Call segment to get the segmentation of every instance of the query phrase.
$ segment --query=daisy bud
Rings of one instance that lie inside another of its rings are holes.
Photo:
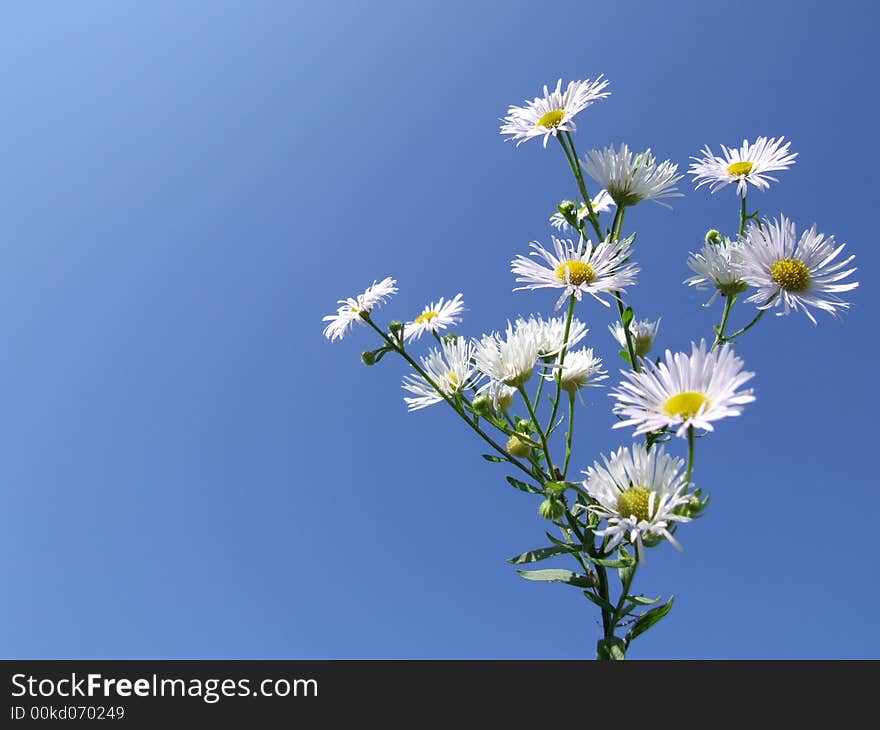
[[[367,351],[362,352],[361,357],[363,364],[370,366],[374,365],[377,361],[376,354],[374,351],[367,350]]]
[[[563,200],[558,206],[558,211],[564,215],[568,214],[569,215],[573,213],[575,207],[575,203],[570,200]]]
[[[403,334],[404,324],[399,321],[395,320],[389,323],[389,329],[393,336],[399,340],[400,340]]]
[[[531,422],[527,420],[519,418],[521,419],[517,419],[516,426],[518,432],[527,434],[531,432]]]
[[[548,520],[556,520],[562,517],[565,513],[565,507],[563,503],[556,499],[546,499],[541,504],[538,511],[541,517]]]
[[[718,230],[714,229],[710,229],[705,235],[705,242],[708,244],[717,244],[723,242],[723,237]]]
[[[509,439],[505,447],[510,455],[520,458],[523,458],[529,455],[531,448],[530,444],[523,438],[517,435],[512,435]]]
[[[490,397],[486,395],[482,395],[474,398],[472,405],[475,412],[482,416],[491,416],[493,412],[492,402]]]

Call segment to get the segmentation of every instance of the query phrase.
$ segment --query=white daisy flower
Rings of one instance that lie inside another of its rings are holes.
[[[617,205],[631,206],[643,200],[653,200],[661,205],[671,207],[660,199],[683,196],[674,185],[684,176],[676,174],[678,166],[667,160],[658,165],[650,149],[634,156],[626,144],[622,144],[619,151],[615,151],[613,144],[602,150],[589,150],[585,156],[585,168],[592,178],[606,189]]]
[[[414,373],[404,377],[402,387],[417,397],[403,397],[411,412],[445,400],[443,396],[450,397],[474,385],[479,378],[471,361],[472,355],[472,345],[460,337],[452,341],[443,341],[441,349],[434,348],[424,357],[420,358],[422,368],[429,377],[442,391],[442,395],[422,375]]]
[[[571,294],[580,301],[584,292],[588,293],[605,305],[610,306],[599,294],[620,291],[635,284],[638,266],[627,262],[634,236],[618,241],[606,240],[596,245],[581,237],[576,247],[570,239],[560,239],[552,236],[554,251],[550,252],[537,241],[532,242],[530,255],[543,259],[543,265],[520,254],[512,262],[512,272],[517,275],[516,282],[526,284],[513,290],[531,290],[543,288],[562,288],[563,292],[556,303],[557,310]]]
[[[744,292],[749,287],[743,280],[740,268],[742,248],[742,242],[732,241],[725,237],[716,243],[706,242],[699,253],[690,253],[688,259],[688,267],[696,273],[684,281],[688,286],[694,286],[701,291],[714,289],[714,293],[704,306],[711,306],[720,294],[727,297]]]
[[[554,136],[563,131],[575,132],[576,128],[574,117],[597,100],[609,96],[610,92],[604,91],[609,82],[600,75],[596,80],[570,81],[563,93],[562,88],[562,79],[558,81],[556,88],[551,92],[545,84],[543,97],[537,97],[532,101],[525,101],[525,107],[510,106],[500,129],[501,135],[509,135],[508,139],[517,141],[517,146],[531,138],[543,136],[545,148],[550,135]]]
[[[567,353],[563,364],[558,366],[554,373],[549,373],[544,376],[547,381],[555,381],[559,376],[560,387],[567,392],[573,393],[585,386],[598,386],[598,382],[607,379],[607,374],[602,368],[602,362],[600,358],[595,356],[591,348],[583,348],[579,350]]]
[[[598,215],[602,213],[609,212],[615,205],[614,200],[605,189],[599,191],[595,197],[591,199],[591,203],[594,213]],[[565,216],[557,210],[549,219],[550,225],[561,231],[566,232],[572,228]],[[578,224],[589,217],[589,210],[585,204],[577,209],[576,218]],[[576,205],[574,201],[566,200],[561,202],[559,207],[567,207],[573,211]]]
[[[504,337],[497,333],[486,335],[473,343],[473,356],[477,369],[484,374],[511,387],[520,387],[530,378],[539,355],[540,343],[536,328],[526,327],[515,329],[509,322]]]
[[[755,373],[743,371],[743,361],[735,355],[732,348],[725,346],[708,353],[703,339],[698,346],[692,343],[692,354],[665,352],[665,361],[656,365],[647,359],[642,361],[645,367],[641,372],[621,371],[626,379],[610,394],[618,400],[613,407],[614,413],[625,418],[612,427],[636,426],[634,436],[668,427],[675,430],[677,436],[684,436],[690,427],[713,431],[712,422],[730,416],[740,415],[742,405],[754,401],[752,390],[737,390],[753,377]]]
[[[689,169],[697,188],[707,184],[712,193],[733,182],[737,182],[737,194],[741,197],[746,197],[748,182],[760,189],[769,189],[769,181],[778,182],[776,178],[767,175],[768,172],[787,169],[793,164],[798,153],[789,153],[790,142],[783,143],[784,137],[776,138],[760,137],[751,145],[746,138],[740,148],[731,148],[721,145],[723,157],[715,156],[707,144],[702,151],[703,157],[690,157],[694,160]]]
[[[322,321],[330,322],[323,331],[324,336],[330,340],[341,339],[346,335],[356,321],[362,321],[361,314],[368,314],[376,307],[380,305],[397,292],[396,281],[389,277],[387,277],[380,282],[375,282],[363,293],[354,298],[349,298],[338,301],[339,306],[336,314],[323,317]]]
[[[797,239],[795,224],[783,216],[777,221],[766,220],[763,226],[751,225],[742,252],[743,279],[758,290],[745,301],[758,303],[760,309],[782,306],[778,315],[786,315],[792,310],[802,309],[812,322],[817,324],[809,308],[821,309],[836,317],[839,310],[846,310],[851,305],[836,295],[857,288],[858,282],[842,282],[856,271],[856,267],[846,268],[855,256],[834,262],[844,249],[845,244],[837,245],[834,238],[818,232],[815,225]]]
[[[533,329],[538,342],[538,355],[542,358],[556,356],[563,348],[572,346],[582,340],[588,331],[587,327],[574,316],[570,324],[567,341],[565,336],[566,320],[562,317],[552,317],[545,320],[539,315],[531,315],[528,319],[518,318],[515,323],[515,330],[527,328]]]
[[[452,299],[447,301],[442,296],[438,302],[428,304],[421,313],[416,317],[414,321],[405,323],[404,330],[404,338],[407,342],[417,340],[426,332],[435,332],[461,323],[461,315],[464,310],[464,305],[461,292]]]
[[[511,406],[517,392],[516,388],[509,386],[498,380],[490,379],[488,382],[481,386],[476,395],[486,395],[490,398],[493,408],[497,411],[507,411]]]
[[[645,357],[651,350],[659,328],[661,319],[659,318],[655,321],[645,319],[640,321],[632,320],[629,326],[631,337],[633,341],[635,352],[638,357]],[[621,321],[616,321],[609,326],[609,330],[622,349],[627,349],[626,336]]]
[[[644,544],[653,545],[662,538],[669,540],[680,551],[681,547],[670,531],[675,522],[688,522],[691,518],[676,514],[677,509],[688,502],[687,483],[682,470],[685,462],[666,453],[664,446],[658,446],[648,451],[644,445],[637,443],[630,448],[622,447],[608,457],[602,456],[603,465],[597,462],[585,471],[584,488],[597,503],[589,509],[607,520],[607,527],[594,533],[611,538],[605,550],[610,551],[626,540],[635,547],[639,562],[644,560]]]

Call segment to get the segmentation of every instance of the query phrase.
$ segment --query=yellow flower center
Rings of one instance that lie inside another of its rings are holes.
[[[590,284],[596,277],[596,272],[590,264],[580,261],[575,260],[562,263],[556,267],[555,272],[556,278],[564,282],[568,282],[575,286],[579,286],[585,283]]]
[[[652,493],[649,489],[642,487],[631,487],[619,496],[617,504],[618,511],[623,518],[634,516],[640,521],[646,521],[650,520],[652,516],[649,511],[650,497]],[[655,513],[657,501],[655,497]]]
[[[733,176],[749,175],[753,167],[753,163],[748,161],[741,161],[729,165],[727,169],[728,173]]]
[[[537,121],[536,126],[542,126],[549,129],[556,127],[560,124],[565,114],[564,110],[558,109],[560,110],[553,110],[546,113]]]
[[[458,391],[461,385],[461,381],[458,375],[453,371],[449,371],[445,373],[445,379],[447,382],[448,392],[453,393]]]
[[[430,322],[435,318],[439,316],[439,313],[436,311],[429,311],[423,313],[416,317],[415,322],[421,324],[421,323]]]
[[[772,264],[770,268],[770,274],[774,281],[787,291],[794,292],[803,292],[809,287],[811,279],[809,271],[806,265],[801,260],[790,258],[783,258]]]
[[[684,419],[693,418],[705,404],[707,408],[710,404],[709,399],[703,394],[696,392],[690,391],[677,394],[669,398],[664,405],[664,409],[667,414],[671,416],[679,416]]]

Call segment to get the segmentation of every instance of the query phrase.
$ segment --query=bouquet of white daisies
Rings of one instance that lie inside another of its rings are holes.
[[[697,188],[707,184],[712,192],[735,183],[740,208],[739,229],[731,237],[710,229],[701,250],[690,254],[687,263],[694,274],[684,283],[712,293],[708,307],[720,297],[724,305],[711,342],[701,339],[689,350],[648,359],[661,322],[637,319],[624,295],[638,281],[633,236],[624,233],[625,212],[647,199],[660,203],[682,194],[675,186],[683,177],[671,161],[658,162],[650,150],[634,153],[625,144],[579,154],[574,143],[575,118],[596,101],[609,97],[608,80],[600,78],[561,84],[521,106],[510,106],[500,131],[519,145],[534,138],[558,141],[573,173],[577,197],[561,202],[549,221],[559,234],[550,236],[551,245],[532,241],[528,255],[515,255],[510,266],[519,290],[558,289],[557,316],[518,318],[499,331],[469,339],[450,331],[462,321],[462,294],[432,302],[410,321],[378,324],[373,313],[397,291],[395,279],[378,280],[355,298],[341,300],[336,313],[326,317],[325,337],[342,340],[356,322],[368,326],[379,336],[379,347],[362,353],[362,362],[372,366],[390,352],[404,359],[414,371],[403,378],[404,401],[411,411],[443,403],[489,447],[485,459],[508,467],[507,483],[539,500],[539,514],[556,528],[546,545],[509,559],[519,567],[553,558],[572,559],[574,569],[519,569],[522,578],[573,585],[601,612],[602,633],[597,642],[598,659],[624,659],[631,642],[665,617],[673,602],[643,596],[633,586],[647,550],[667,541],[677,548],[679,527],[703,514],[709,499],[693,482],[695,439],[714,431],[716,421],[739,414],[755,397],[747,385],[754,375],[735,352],[734,344],[772,309],[780,316],[799,309],[815,323],[813,309],[836,316],[850,305],[838,296],[859,286],[850,278],[855,269],[839,244],[813,227],[798,236],[795,224],[783,216],[763,220],[746,205],[749,185],[765,190],[776,179],[769,174],[792,166],[797,155],[783,138],[764,138],[714,154],[707,146],[689,167]],[[617,428],[630,429],[636,441],[598,459],[577,477],[570,470],[578,391],[608,380],[601,359],[581,344],[588,330],[576,313],[595,305],[615,306],[620,319],[610,328],[627,368],[611,392]],[[740,328],[730,324],[736,303],[755,305]],[[415,352],[422,335],[436,341],[426,354]],[[588,192],[587,175],[596,182],[596,193]]]

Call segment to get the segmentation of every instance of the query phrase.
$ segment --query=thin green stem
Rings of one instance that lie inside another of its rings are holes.
[[[730,313],[738,295],[734,294],[730,296],[725,296],[725,305],[722,319],[716,334],[715,340],[710,351],[727,341],[724,332],[726,328]]]
[[[725,341],[730,341],[743,334],[757,324],[767,310],[762,308],[749,324],[729,335],[725,339]]]
[[[621,595],[614,612],[613,621],[613,626],[616,627],[619,622],[623,617],[623,610],[626,600],[631,588],[638,566],[638,562],[635,560],[631,567],[632,568],[628,573],[627,578],[623,583]]]
[[[564,337],[564,345],[559,357],[559,371],[563,367],[568,348],[568,342],[570,331],[576,300],[573,294],[569,300]],[[561,392],[561,375],[558,371],[555,376],[556,384],[556,391],[550,418],[547,428],[547,432],[552,432],[558,410]]]
[[[472,420],[455,400],[447,395],[413,358],[396,342],[392,339],[372,321],[368,314],[362,313],[361,318],[380,335],[387,344],[407,361],[417,372],[453,409],[461,418],[497,452],[508,462],[515,466],[532,477],[532,471],[519,461],[513,457],[487,434]]]
[[[592,202],[586,187],[581,168],[579,158],[572,139],[570,133],[564,132],[570,146],[570,151],[566,145],[565,140],[560,134],[556,136],[562,146],[577,183],[579,191],[583,197],[588,213],[588,217],[596,233],[600,240],[603,238],[598,218],[592,206]]]
[[[744,235],[745,231],[747,217],[747,211],[746,207],[747,205],[746,198],[744,195],[741,201],[741,203],[739,234],[740,237]]]
[[[686,474],[686,482],[690,484],[694,465],[695,446],[694,427],[690,426],[688,429],[688,460]]]
[[[521,384],[519,390],[525,402],[528,412],[540,438],[542,448],[547,461],[547,471],[550,475],[554,475],[552,458],[550,452],[546,436],[539,422],[532,404],[525,387]]]
[[[569,392],[569,401],[568,430],[566,436],[566,448],[562,476],[563,482],[566,478],[572,450],[572,442],[574,426],[575,402],[575,391]]]

